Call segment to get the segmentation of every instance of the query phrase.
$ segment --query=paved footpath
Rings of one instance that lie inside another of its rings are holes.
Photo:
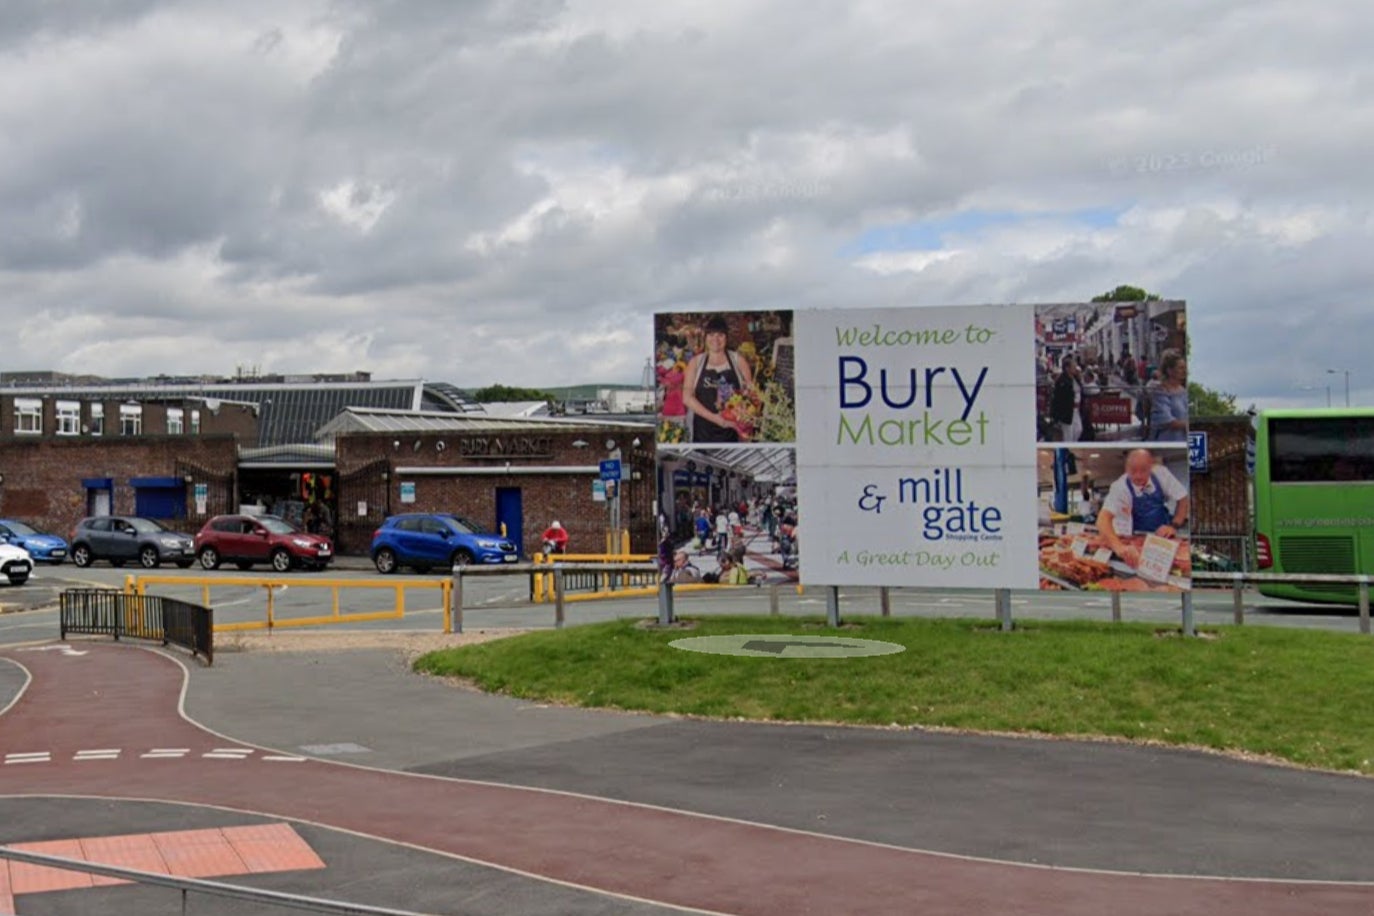
[[[210,732],[181,714],[180,702],[187,674],[180,660],[150,649],[82,642],[72,649],[0,651],[32,676],[0,719],[0,796],[84,796],[212,806],[339,829],[608,894],[678,907],[733,914],[1102,914],[1333,914],[1374,912],[1374,886],[1352,883],[1158,876],[1042,867],[948,855],[565,792],[354,766],[258,747]]]

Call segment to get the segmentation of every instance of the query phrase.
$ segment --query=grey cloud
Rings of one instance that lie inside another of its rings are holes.
[[[0,110],[0,136],[24,138],[0,147],[0,287],[8,318],[57,315],[78,339],[47,345],[35,330],[29,355],[61,368],[123,374],[151,359],[175,371],[272,357],[294,372],[345,364],[467,383],[637,378],[644,354],[621,345],[576,349],[581,335],[625,331],[647,353],[649,313],[665,309],[924,304],[1078,298],[1130,281],[1191,300],[1195,377],[1254,398],[1290,390],[1302,364],[1358,363],[1354,347],[1374,329],[1362,309],[1372,205],[1363,161],[1374,142],[1368,55],[1374,24],[1361,2],[1324,2],[1318,12],[1273,0],[1150,4],[1036,3],[1021,7],[942,0],[929,6],[765,3],[620,10],[611,34],[581,27],[601,4],[342,0],[293,6],[147,2],[6,4],[0,12],[0,65],[34,76],[15,89],[24,104]],[[1047,225],[1035,231],[1062,241],[1042,247],[989,230],[964,233],[959,257],[917,271],[881,274],[851,265],[850,245],[868,228],[972,211],[1060,212],[1127,208],[1140,223],[1103,233]],[[192,64],[167,39],[207,16],[225,27],[226,39]],[[1308,239],[1279,243],[1263,222],[1306,207],[1318,214]],[[524,221],[527,234],[480,251],[468,244]],[[1269,328],[1286,329],[1279,369],[1255,353],[1273,342]],[[612,201],[623,181],[651,189],[638,204]],[[101,78],[73,85],[54,78],[78,64]],[[1193,211],[1178,225],[1149,220],[1171,207]],[[660,13],[683,24],[665,29],[642,22]],[[110,316],[97,332],[85,329],[87,316]],[[1295,303],[1325,320],[1302,324]],[[529,210],[548,198],[558,203],[537,218]]]

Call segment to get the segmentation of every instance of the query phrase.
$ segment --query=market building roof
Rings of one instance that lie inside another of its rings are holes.
[[[483,414],[384,409],[380,408],[348,407],[315,431],[314,438],[321,441],[332,441],[337,435],[358,432],[380,432],[413,433],[433,432],[474,433],[525,430],[541,426],[567,431],[583,430],[590,431],[618,428],[640,431],[652,428],[652,423],[638,423],[587,417],[564,418],[560,417],[502,417]]]

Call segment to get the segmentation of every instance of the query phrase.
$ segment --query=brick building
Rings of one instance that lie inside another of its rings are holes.
[[[138,514],[161,519],[170,527],[194,533],[208,516],[229,511],[233,503],[233,480],[237,454],[237,438],[231,434],[204,434],[197,436],[171,436],[111,438],[95,443],[77,438],[0,439],[0,516],[21,518],[40,528],[67,538],[81,517],[103,514]]]
[[[655,452],[653,423],[605,421],[592,418],[508,418],[428,412],[348,409],[320,430],[320,438],[334,446],[338,513],[335,532],[342,551],[365,552],[375,528],[389,515],[410,512],[455,512],[497,531],[503,526],[525,555],[539,550],[541,532],[556,518],[569,530],[571,552],[604,552],[610,521],[610,504],[593,498],[594,482],[599,479],[600,461],[618,453],[627,476],[620,484],[621,527],[629,532],[634,553],[653,553],[656,543],[654,516]]]

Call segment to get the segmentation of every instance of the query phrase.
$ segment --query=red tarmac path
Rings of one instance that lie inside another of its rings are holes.
[[[0,764],[0,796],[86,796],[208,805],[337,828],[577,886],[659,903],[729,914],[978,914],[1208,914],[1319,914],[1374,913],[1372,885],[1156,876],[1046,868],[910,850],[577,795],[368,769],[327,761],[271,761],[271,750],[204,758],[220,749],[253,747],[212,733],[182,716],[180,703],[187,675],[178,660],[137,646],[74,643],[84,656],[57,651],[0,650],[31,673],[32,682],[0,720],[0,761],[7,755],[49,753],[48,761]],[[73,760],[78,750],[124,749],[117,759]],[[139,755],[153,748],[186,749],[185,756],[146,760]]]

